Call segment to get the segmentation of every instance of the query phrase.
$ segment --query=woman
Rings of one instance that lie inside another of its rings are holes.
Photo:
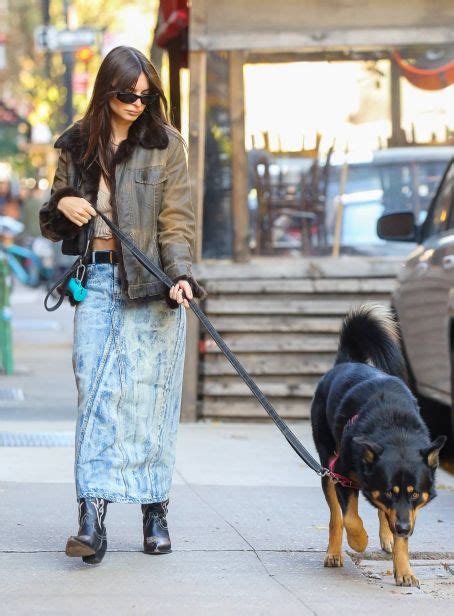
[[[144,551],[149,554],[163,554],[171,551],[166,515],[174,461],[181,397],[185,344],[187,298],[201,297],[205,294],[192,277],[191,268],[195,236],[195,221],[191,204],[185,151],[182,138],[167,120],[167,104],[157,72],[145,56],[133,48],[121,46],[111,51],[102,62],[96,79],[92,98],[84,118],[69,128],[54,145],[61,150],[50,199],[40,210],[41,234],[54,241],[64,240],[66,248],[83,247],[89,222],[92,232],[86,262],[88,296],[75,307],[73,365],[78,392],[78,413],[75,444],[75,479],[79,513],[79,533],[67,539],[67,556],[81,556],[86,563],[100,563],[108,547],[104,522],[108,502],[141,503],[143,513]],[[112,235],[109,228],[97,214],[92,204],[110,218],[176,283],[170,291],[140,264]]]

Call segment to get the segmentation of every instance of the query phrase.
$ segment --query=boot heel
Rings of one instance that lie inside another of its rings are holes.
[[[100,564],[107,550],[107,544],[106,531],[104,523],[108,501],[102,498],[81,498],[79,501],[79,531],[77,536],[70,536],[67,542],[65,552],[68,556],[75,557],[81,557],[85,563],[92,564]]]
[[[68,538],[66,546],[65,552],[67,556],[74,557],[86,557],[91,556],[95,554],[95,550],[91,547],[85,543],[78,540],[77,537],[72,536]]]

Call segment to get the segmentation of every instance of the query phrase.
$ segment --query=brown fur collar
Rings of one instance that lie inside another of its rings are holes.
[[[87,137],[82,133],[80,122],[76,122],[65,131],[55,142],[54,147],[69,151],[74,165],[81,177],[83,189],[87,199],[95,203],[101,175],[101,167],[95,160],[82,167],[80,161],[87,145]],[[113,166],[128,160],[137,144],[146,149],[165,149],[168,145],[169,139],[165,127],[153,126],[148,115],[144,113],[137,121],[132,124],[129,130],[127,139],[122,142],[115,153],[113,161]]]

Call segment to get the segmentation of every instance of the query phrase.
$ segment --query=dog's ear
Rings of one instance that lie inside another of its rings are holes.
[[[361,453],[363,461],[368,464],[371,464],[376,461],[376,460],[383,450],[382,446],[366,438],[361,436],[357,436],[352,439],[355,444],[361,449]]]
[[[439,453],[448,438],[444,435],[440,435],[431,443],[429,447],[421,450],[421,454],[423,458],[429,467],[434,469],[438,466],[439,462]]]

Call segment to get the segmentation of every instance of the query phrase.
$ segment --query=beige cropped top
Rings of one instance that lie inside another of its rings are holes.
[[[97,209],[103,213],[109,220],[112,220],[112,208],[110,202],[110,193],[100,188],[99,188],[97,200]],[[107,239],[112,238],[112,233],[110,229],[98,214],[94,220],[94,232],[93,237]]]

